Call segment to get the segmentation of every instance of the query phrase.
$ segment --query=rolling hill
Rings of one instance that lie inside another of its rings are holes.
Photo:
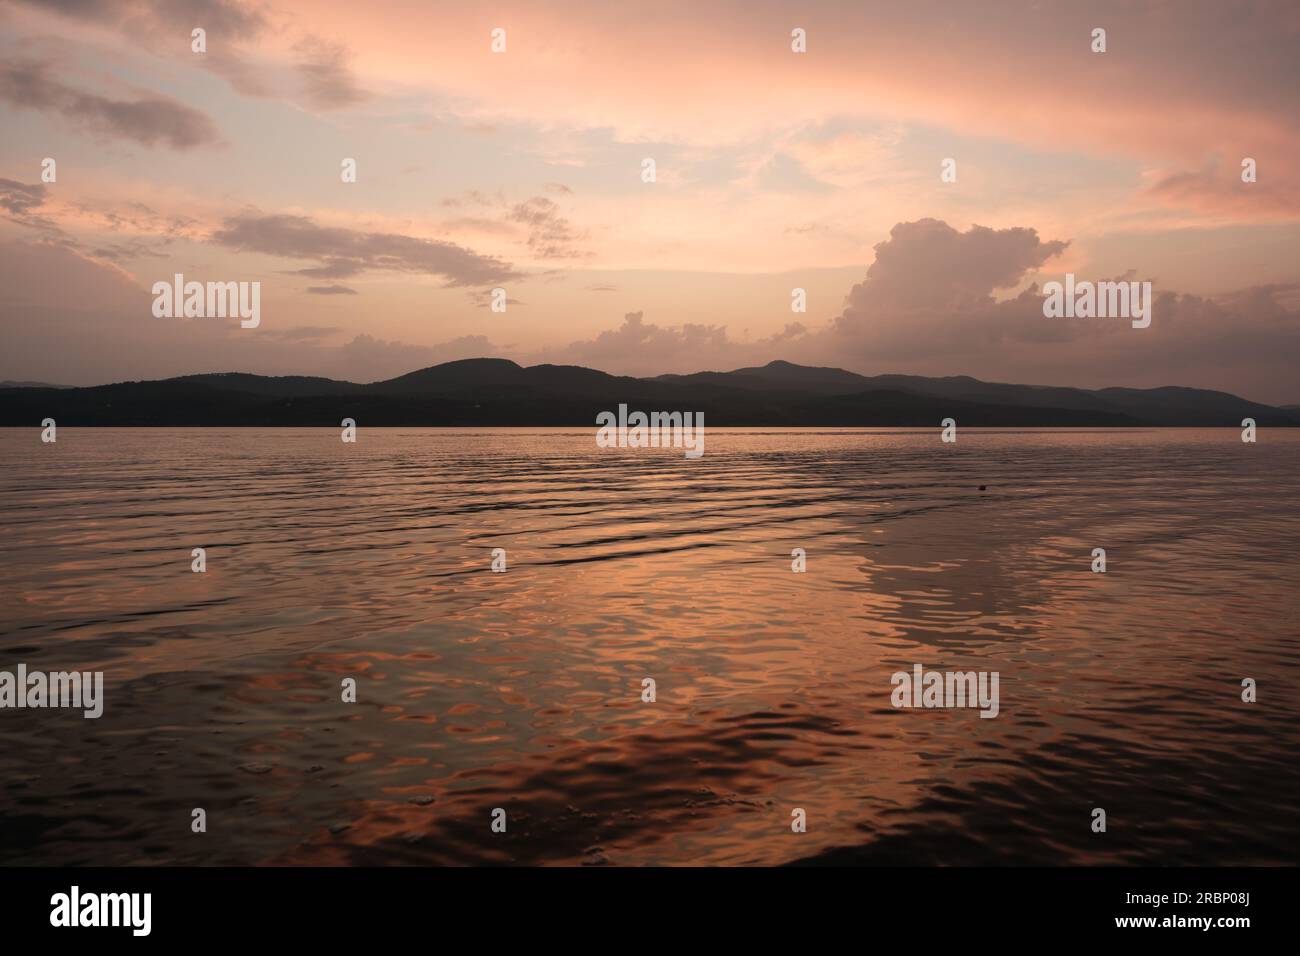
[[[948,416],[967,426],[1238,426],[1248,416],[1262,426],[1300,426],[1300,410],[1261,405],[1224,392],[1181,387],[1084,389],[985,382],[965,376],[933,378],[907,375],[862,376],[842,369],[805,367],[779,361],[753,368],[645,378],[618,376],[583,367],[546,364],[526,367],[505,359],[480,358],[441,364],[384,381],[362,384],[317,377],[214,373],[77,388],[18,385],[0,389],[0,426],[32,426],[49,416],[62,425],[141,426],[335,426],[345,417],[373,426],[592,426],[598,413],[626,403],[630,409],[703,412],[708,426],[934,426]]]

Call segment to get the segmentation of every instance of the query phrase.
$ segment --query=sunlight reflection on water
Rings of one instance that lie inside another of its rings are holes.
[[[104,718],[93,722],[67,711],[0,711],[0,863],[776,863],[803,861],[907,863],[1292,863],[1296,860],[1297,644],[1300,433],[1271,429],[1246,446],[1233,430],[964,430],[955,446],[924,430],[711,429],[702,460],[666,450],[597,450],[591,429],[362,429],[354,446],[329,429],[60,429],[57,445],[42,445],[35,430],[0,429],[3,629],[0,668],[103,669],[108,690]],[[893,710],[889,675],[918,663],[941,670],[998,670],[1002,714],[982,721],[974,710]],[[190,808],[208,809],[207,837],[189,833]],[[189,572],[193,546],[208,548],[208,573]],[[1089,812],[1106,807],[1110,832],[1091,834]],[[808,810],[808,833],[790,833],[790,808]],[[1108,573],[1089,572],[1091,548],[1107,548]],[[489,811],[508,809],[508,833],[490,833]],[[340,703],[342,678],[357,678],[359,703]],[[1259,703],[1240,702],[1241,678],[1258,680]],[[507,549],[508,573],[489,573],[491,549]],[[808,573],[790,573],[793,547],[807,549]],[[640,702],[644,676],[658,681],[657,703]]]

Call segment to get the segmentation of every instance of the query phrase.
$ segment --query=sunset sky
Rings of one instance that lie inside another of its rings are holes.
[[[649,2],[236,2],[232,0],[0,0],[0,379],[89,384],[208,371],[308,374],[371,381],[450,359],[480,356],[578,364],[635,375],[733,368],[780,359],[871,373],[967,374],[990,380],[1089,386],[1195,385],[1275,403],[1300,403],[1300,8],[1295,2]],[[1038,286],[1070,272],[1089,280],[1151,280],[1157,302],[1148,330],[1121,320],[1043,318]],[[150,286],[180,272],[189,280],[262,282],[262,325],[254,330],[227,319],[155,319]],[[497,285],[510,297],[504,315],[486,306]],[[807,289],[807,313],[791,312],[792,288]],[[1257,161],[1258,182],[1242,183],[1242,158]],[[355,158],[359,181],[341,182],[340,163]],[[807,53],[791,52],[792,29],[806,29]],[[193,28],[206,29],[207,53],[191,52]],[[1106,53],[1091,52],[1093,27],[1106,29]],[[957,182],[940,181],[943,159],[956,160]],[[41,182],[45,157],[57,161],[57,181]],[[657,182],[642,182],[643,159],[656,161]],[[506,52],[490,49],[496,27],[506,30]]]

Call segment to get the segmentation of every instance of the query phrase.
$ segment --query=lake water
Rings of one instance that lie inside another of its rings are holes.
[[[103,670],[106,705],[98,721],[73,710],[0,710],[0,864],[760,864],[834,862],[933,864],[1294,864],[1300,775],[1300,430],[1264,430],[1252,446],[1234,430],[963,430],[950,446],[933,430],[710,429],[703,459],[667,450],[598,450],[593,428],[476,431],[361,428],[357,444],[343,444],[336,429],[59,429],[57,444],[43,445],[38,428],[0,430],[0,670]],[[891,707],[892,673],[925,669],[999,672],[1000,713]],[[207,572],[191,573],[191,548],[207,548]],[[1107,549],[1107,573],[1090,571],[1095,547]],[[191,833],[192,809],[206,810],[207,833]],[[508,571],[491,572],[492,549],[505,548]],[[340,700],[344,678],[357,680],[357,703]],[[806,549],[807,572],[791,572],[793,548]],[[1257,681],[1258,702],[1242,702],[1242,679]],[[1106,809],[1107,832],[1092,832],[1093,808]],[[492,809],[506,810],[506,833],[491,831]],[[807,832],[791,832],[793,809],[806,811]],[[641,701],[645,677],[656,681],[656,701]]]

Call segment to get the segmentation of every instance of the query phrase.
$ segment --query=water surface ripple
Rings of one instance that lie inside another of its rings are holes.
[[[963,430],[953,446],[932,430],[710,429],[702,460],[665,450],[597,450],[593,429],[435,430],[362,428],[354,446],[329,429],[60,429],[57,445],[41,445],[38,429],[0,429],[0,669],[104,670],[107,706],[97,722],[72,711],[0,710],[0,864],[785,864],[1276,864],[1296,862],[1300,686],[1300,509],[1295,502],[1300,433],[1268,429],[1250,446],[1229,430]],[[889,675],[913,667],[1000,672],[1001,715],[985,720],[973,710],[893,710]],[[208,811],[208,834],[189,832],[193,807]],[[1090,832],[1092,807],[1108,810],[1108,833]],[[340,702],[342,678],[357,678],[359,702]],[[1092,548],[1107,549],[1108,573],[1090,573]],[[491,549],[506,548],[509,571],[490,573]],[[189,572],[194,546],[207,548],[207,573]],[[1258,681],[1259,702],[1240,701],[1242,677]],[[488,829],[493,807],[508,810],[506,834]],[[793,807],[807,810],[808,832],[789,831]],[[808,573],[790,572],[794,547],[807,549]],[[657,703],[640,702],[645,676],[657,680]]]

